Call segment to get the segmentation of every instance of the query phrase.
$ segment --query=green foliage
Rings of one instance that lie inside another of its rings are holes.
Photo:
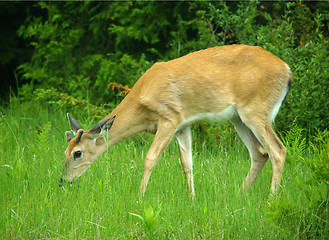
[[[287,232],[295,232],[293,236],[301,239],[320,238],[326,238],[329,233],[329,180],[329,161],[328,157],[329,149],[329,138],[327,130],[317,133],[308,146],[302,129],[294,125],[290,131],[285,132],[282,137],[284,143],[287,148],[287,165],[293,166],[294,170],[291,173],[290,185],[295,184],[298,188],[298,193],[306,199],[300,202],[294,201],[288,196],[285,187],[277,198],[272,198],[266,207],[267,215],[268,220],[280,231]],[[310,171],[314,173],[306,177],[305,172]],[[319,189],[313,193],[312,191],[315,188]],[[325,183],[326,187],[322,185],[318,183]]]
[[[291,130],[281,134],[282,142],[287,148],[287,155],[286,159],[288,164],[293,164],[293,161],[297,163],[301,160],[307,167],[311,169],[318,180],[323,183],[327,184],[327,195],[320,195],[329,201],[329,134],[328,130],[321,131],[317,129],[317,133],[307,143],[307,138],[305,137],[304,130],[300,128],[296,125],[294,125]],[[307,148],[310,147],[312,151],[311,156],[307,153]],[[314,184],[316,181],[307,180],[306,183]]]
[[[19,70],[23,78],[30,80],[29,84],[38,87],[46,88],[53,87],[77,97],[85,97],[87,92],[92,101],[97,104],[105,102],[115,102],[118,96],[105,87],[111,82],[117,82],[132,86],[136,81],[152,64],[152,59],[147,60],[144,53],[158,48],[151,47],[158,44],[163,35],[164,28],[170,23],[165,24],[167,16],[158,15],[161,4],[171,5],[168,3],[124,2],[89,2],[79,3],[67,2],[63,4],[54,2],[47,3],[41,2],[35,6],[45,11],[45,18],[30,15],[26,24],[19,29],[18,34],[28,40],[34,49],[31,61],[20,65]],[[145,13],[149,16],[151,24],[145,24]],[[153,22],[154,16],[160,16],[160,18]],[[172,13],[166,10],[167,15]],[[126,16],[131,14],[131,19]],[[167,9],[165,5],[162,9]]]
[[[129,213],[129,214],[138,218],[142,221],[143,224],[147,234],[148,234],[149,238],[151,238],[155,237],[156,233],[159,229],[158,230],[159,220],[159,215],[161,211],[161,203],[156,212],[155,213],[151,205],[145,206],[144,211],[144,216],[139,215],[135,213]]]
[[[47,101],[45,102],[50,105],[54,105],[58,107],[63,108],[69,111],[75,112],[79,112],[82,115],[90,115],[97,118],[101,118],[106,115],[108,114],[108,112],[106,108],[93,105],[86,100],[82,99],[78,97],[76,98],[68,94],[59,92],[58,90],[54,88],[49,88],[51,89],[38,89],[34,91],[37,100],[43,101]],[[108,105],[103,105],[106,106]]]
[[[7,120],[6,122],[6,117],[3,112],[0,112],[0,129],[5,129],[7,125],[10,129],[10,124],[9,126]],[[9,132],[7,131],[3,133],[7,133],[3,135],[2,136],[0,139],[0,145],[4,144],[8,139],[10,136]]]
[[[314,155],[312,158],[302,158],[304,163],[313,171],[317,178],[319,180],[327,185],[327,203],[329,208],[329,134],[328,130],[322,131],[322,132],[318,130],[317,134],[315,135],[313,141],[309,143],[312,148]]]
[[[316,9],[306,2],[283,2],[269,3],[253,1],[237,2],[221,2],[67,2],[63,3],[53,2],[39,2],[34,6],[45,14],[41,15],[29,15],[24,25],[20,27],[18,34],[26,40],[34,49],[31,60],[19,66],[20,77],[29,81],[20,91],[22,96],[29,97],[35,88],[49,89],[54,88],[59,92],[80,99],[88,98],[88,101],[96,105],[110,103],[112,107],[122,99],[118,92],[106,88],[111,81],[132,87],[138,79],[154,62],[172,59],[196,50],[219,45],[241,43],[260,46],[281,58],[289,64],[294,74],[292,90],[276,121],[279,129],[288,130],[287,127],[296,123],[303,128],[326,128],[329,117],[327,95],[329,91],[329,51],[328,32],[329,9],[325,4]]]
[[[328,228],[329,213],[329,209],[325,202],[321,201],[312,201],[311,203],[305,204],[297,203],[290,200],[286,197],[282,196],[280,198],[271,200],[266,207],[268,221],[272,223],[275,228],[280,232],[288,232],[293,233],[292,237],[300,239],[326,239],[329,233]]]
[[[293,125],[295,126],[292,126],[291,130],[287,131],[283,134],[281,134],[281,138],[284,145],[286,146],[287,150],[287,155],[286,160],[289,164],[293,161],[299,161],[302,155],[303,156],[304,156],[307,146],[307,141],[304,135],[303,134],[303,129],[299,128],[297,125]]]
[[[206,121],[196,123],[192,125],[192,131],[193,141],[198,145],[202,146],[203,149],[206,149],[214,147],[221,149],[223,151],[228,151],[237,150],[245,147],[231,123],[217,123]]]
[[[34,144],[31,145],[31,147],[30,151],[34,153],[32,163],[27,163],[26,167],[30,170],[31,168],[36,167],[42,165],[45,158],[49,153],[49,135],[53,127],[51,122],[47,122],[46,124],[39,122],[39,126],[35,126],[34,135],[31,136],[31,140]]]
[[[308,11],[309,16],[301,15],[305,13],[298,10],[308,8],[300,2],[296,3],[287,3],[287,10],[281,19],[272,19],[270,15],[265,15],[268,21],[268,25],[260,27],[258,31],[258,44],[287,62],[293,71],[294,79],[291,91],[288,96],[287,101],[284,103],[276,122],[281,129],[294,123],[303,128],[314,129],[316,126],[322,129],[326,128],[329,117],[328,112],[328,102],[325,97],[329,89],[329,85],[327,80],[329,76],[329,47],[328,36],[325,37],[323,33],[329,28],[323,24],[329,18],[319,13],[312,14]],[[303,18],[312,19],[312,25],[303,26],[312,28],[312,40],[309,35],[307,43],[303,44],[306,37],[302,37],[302,33],[298,32],[300,25],[297,26],[296,19]]]
[[[41,152],[45,153],[44,149],[46,149],[48,144],[49,144],[49,135],[50,129],[52,126],[51,122],[47,122],[49,123],[43,124],[39,127],[36,127],[35,134],[35,143],[32,150],[35,152],[41,151]]]
[[[235,9],[230,8],[225,2],[219,2],[215,5],[209,3],[209,8],[208,15],[206,15],[206,19],[209,21],[208,24],[212,31],[216,39],[216,45],[227,45],[235,43],[239,43],[243,44],[254,45],[255,41],[256,35],[254,31],[254,25],[256,21],[256,17],[258,16],[257,9],[258,2],[254,1],[247,1],[243,2],[239,2]]]

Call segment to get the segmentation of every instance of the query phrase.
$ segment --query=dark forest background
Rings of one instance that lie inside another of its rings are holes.
[[[258,45],[271,52],[289,64],[294,74],[292,89],[276,121],[277,128],[284,130],[295,124],[312,132],[316,128],[323,129],[327,128],[329,117],[329,103],[328,99],[329,83],[329,1],[270,2],[244,1],[221,1],[211,2],[207,1],[197,2],[192,1],[164,2],[125,1],[123,2],[0,2],[0,21],[1,27],[0,50],[1,97],[3,105],[9,102],[11,96],[15,96],[23,101],[37,99],[68,108],[85,107],[90,114],[102,114],[109,111],[124,98],[124,94],[120,94],[122,89],[107,87],[114,82],[131,88],[141,75],[157,61],[165,61],[176,58],[197,50],[220,45],[239,44]]]

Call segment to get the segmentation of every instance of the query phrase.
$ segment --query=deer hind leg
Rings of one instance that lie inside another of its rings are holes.
[[[282,143],[275,133],[271,126],[271,124],[268,124],[265,129],[265,139],[263,140],[264,144],[269,149],[269,156],[272,162],[273,174],[271,186],[271,191],[274,195],[277,191],[280,184],[284,165],[287,151],[285,146]]]
[[[186,178],[187,182],[187,187],[192,197],[193,198],[195,194],[193,176],[193,167],[192,156],[191,131],[190,126],[188,126],[176,132],[176,137],[178,144],[181,162]]]
[[[271,191],[274,195],[277,191],[278,186],[279,187],[283,171],[284,164],[286,155],[286,149],[285,147],[277,136],[272,128],[271,123],[265,119],[257,118],[254,116],[251,118],[241,118],[245,124],[252,132],[262,147],[262,151],[267,153],[270,159],[272,164],[273,172],[271,187]]]
[[[249,172],[240,189],[240,192],[244,192],[252,186],[266,163],[268,159],[268,154],[264,151],[262,146],[257,139],[250,129],[244,124],[238,116],[232,120],[231,121],[233,124],[240,137],[246,146],[249,152],[251,159],[251,166]]]
[[[144,174],[141,182],[140,193],[140,197],[144,196],[147,185],[152,171],[162,153],[168,145],[170,142],[176,130],[176,126],[170,122],[166,122],[162,124],[158,123],[158,128],[155,137],[147,154],[145,159],[144,170]]]

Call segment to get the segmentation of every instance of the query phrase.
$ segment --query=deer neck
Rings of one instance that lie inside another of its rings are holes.
[[[124,101],[116,107],[110,114],[105,117],[102,121],[110,118],[116,115],[116,117],[112,127],[105,135],[104,138],[105,139],[104,144],[105,144],[104,148],[109,148],[123,140],[140,132],[147,130],[147,119],[140,117],[145,114],[141,114],[141,109],[137,103],[126,101]]]

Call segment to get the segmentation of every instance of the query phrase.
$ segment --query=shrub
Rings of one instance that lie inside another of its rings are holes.
[[[34,49],[31,60],[19,66],[21,78],[29,80],[29,84],[20,90],[25,96],[36,88],[55,88],[60,92],[82,99],[86,98],[95,105],[106,103],[116,104],[124,97],[119,95],[119,90],[112,91],[105,87],[111,82],[116,82],[131,88],[141,75],[156,61],[164,61],[185,55],[190,52],[213,46],[240,43],[260,46],[276,55],[288,63],[294,74],[292,89],[276,120],[277,126],[280,130],[288,130],[288,126],[296,124],[302,128],[309,129],[312,135],[315,127],[322,129],[326,128],[329,117],[327,95],[329,84],[329,47],[328,36],[329,6],[318,3],[321,8],[314,8],[311,4],[300,2],[287,2],[269,3],[249,1],[245,2],[220,2],[67,2],[63,3],[51,2],[38,2],[35,6],[45,12],[43,16],[28,16],[25,23],[17,33],[31,44]]]

